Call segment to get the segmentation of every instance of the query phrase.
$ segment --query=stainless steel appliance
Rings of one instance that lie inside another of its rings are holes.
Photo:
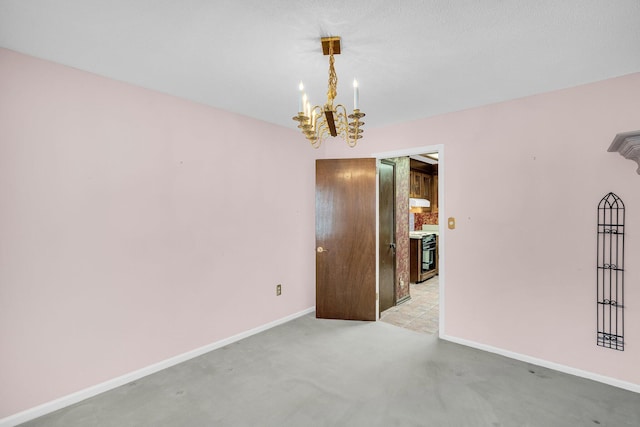
[[[431,271],[436,269],[436,234],[427,234],[422,237],[422,258],[421,273],[424,274]]]

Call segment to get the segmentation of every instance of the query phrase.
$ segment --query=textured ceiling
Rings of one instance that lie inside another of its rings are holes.
[[[640,71],[640,0],[444,0],[368,1],[239,0],[0,0],[0,46],[105,76],[285,126],[295,128],[292,117],[297,111],[297,84],[303,80],[314,103],[321,104],[326,100],[328,60],[321,53],[319,38],[326,35],[342,36],[342,54],[336,57],[336,68],[339,80],[337,101],[352,107],[351,79],[359,78],[361,107],[366,114],[367,128],[420,118],[596,81]]]

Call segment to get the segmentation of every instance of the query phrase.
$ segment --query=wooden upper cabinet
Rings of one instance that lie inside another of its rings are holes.
[[[421,190],[420,194],[422,195],[419,197],[425,199],[430,200],[431,198],[431,186],[432,176],[427,174],[420,174],[421,176]]]
[[[410,197],[413,198],[420,198],[422,181],[421,180],[420,173],[412,171],[410,171]]]
[[[410,197],[413,198],[429,199],[431,207],[427,208],[416,208],[416,212],[438,212],[438,174],[430,174],[415,170],[410,170]]]
[[[432,177],[431,188],[432,188],[430,201],[431,207],[432,212],[437,212],[438,210],[438,175],[433,175]]]
[[[415,198],[430,199],[432,192],[432,177],[431,175],[415,171],[410,171],[410,197]]]

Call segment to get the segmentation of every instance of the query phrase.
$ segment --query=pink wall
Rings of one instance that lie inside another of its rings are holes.
[[[640,385],[640,285],[640,177],[636,173],[637,164],[607,150],[616,133],[640,129],[640,73],[601,82],[365,132],[365,137],[356,149],[350,150],[336,144],[327,151],[328,157],[362,157],[375,153],[438,144],[445,146],[445,217],[457,217],[457,229],[446,231],[445,334],[462,339]],[[627,209],[625,315],[625,338],[628,345],[623,353],[595,345],[596,233],[596,207],[601,198],[611,190],[623,199]]]
[[[314,158],[322,153],[307,146],[297,132],[0,49],[0,418],[68,394],[314,306]],[[275,297],[275,284],[283,283],[283,296]]]

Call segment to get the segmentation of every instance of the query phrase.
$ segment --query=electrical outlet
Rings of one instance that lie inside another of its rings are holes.
[[[281,295],[282,291],[282,285],[280,284],[279,283],[276,287],[276,295],[279,296]]]

